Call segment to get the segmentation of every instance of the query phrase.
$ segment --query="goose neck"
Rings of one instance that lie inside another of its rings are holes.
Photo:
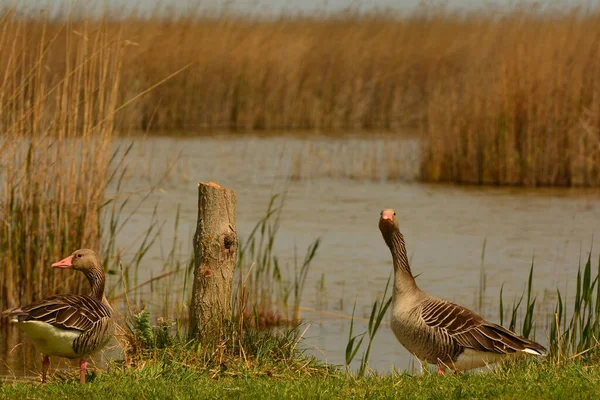
[[[418,290],[417,286],[411,271],[407,255],[405,240],[401,232],[397,229],[395,229],[385,238],[392,255],[394,270],[394,293],[397,295],[408,293]]]
[[[90,296],[97,300],[102,302],[104,297],[105,281],[105,274],[101,266],[97,266],[83,272],[90,284],[91,288],[91,292]]]

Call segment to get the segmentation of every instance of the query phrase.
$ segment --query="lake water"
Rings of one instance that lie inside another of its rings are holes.
[[[310,269],[302,299],[302,317],[307,327],[303,344],[309,353],[334,364],[343,364],[352,308],[356,301],[355,333],[363,332],[374,301],[380,298],[392,269],[390,256],[377,227],[380,209],[392,207],[396,210],[418,284],[430,294],[478,310],[483,243],[486,242],[484,263],[486,290],[482,295],[484,316],[496,323],[498,316],[498,293],[504,284],[504,304],[509,304],[523,292],[534,257],[534,292],[539,297],[536,340],[547,344],[549,314],[554,306],[556,288],[570,296],[579,263],[594,245],[593,259],[598,257],[600,222],[600,192],[596,190],[556,189],[489,188],[417,183],[419,145],[414,138],[377,136],[368,138],[223,136],[217,137],[172,138],[160,137],[123,139],[122,144],[135,143],[128,162],[128,172],[118,196],[133,199],[126,210],[131,212],[138,199],[150,194],[119,233],[119,245],[130,257],[155,212],[158,220],[166,222],[155,245],[151,247],[140,270],[140,281],[158,275],[175,233],[172,224],[179,206],[181,219],[176,233],[181,243],[179,258],[189,259],[197,215],[197,183],[212,181],[237,191],[237,232],[242,240],[248,236],[255,223],[263,217],[271,194],[285,191],[287,195],[275,249],[283,265],[292,261],[295,247],[302,258],[307,245],[320,236],[322,244]],[[371,352],[370,365],[379,372],[410,368],[412,358],[397,341],[386,323],[378,332]],[[6,353],[16,342],[0,349],[0,356],[13,374],[30,371],[25,363],[35,359],[33,351],[26,361]],[[158,289],[145,288],[140,293],[154,315],[162,302]]]

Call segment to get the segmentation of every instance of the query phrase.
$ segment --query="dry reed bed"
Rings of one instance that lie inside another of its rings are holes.
[[[436,71],[436,78],[429,81],[427,91],[427,110],[423,159],[421,165],[422,178],[426,180],[487,184],[598,186],[600,181],[600,16],[598,12],[585,15],[574,13],[536,16],[521,10],[501,17],[484,16],[461,25],[472,35],[465,35],[456,30],[451,33],[464,42],[455,52],[462,60],[453,66],[446,65]]]
[[[362,181],[414,181],[418,178],[419,146],[418,138],[413,138],[397,136],[393,137],[383,136],[385,137],[355,138],[348,138],[344,140],[319,137],[312,141],[303,143],[298,150],[291,151],[291,161],[289,167],[289,177],[293,180],[303,180],[321,178],[342,179],[350,179]]]
[[[98,20],[73,19],[66,25],[61,19],[48,23],[48,32],[59,36],[52,45],[47,65],[54,71],[64,70],[66,38],[85,29],[92,31],[99,25],[107,27],[109,38],[119,33],[130,45],[124,55],[120,95],[121,103],[184,67],[182,72],[129,106],[118,120],[122,129],[169,131],[175,130],[194,131],[222,129],[240,130],[265,129],[398,129],[406,124],[414,123],[424,109],[416,106],[423,95],[424,83],[428,74],[422,67],[431,64],[429,58],[445,58],[446,40],[425,45],[419,39],[427,29],[419,18],[399,22],[384,16],[362,17],[342,15],[323,20],[299,17],[266,21],[230,16],[215,18],[203,15],[177,18],[163,17],[142,18],[134,16],[113,19],[107,14]],[[25,23],[29,38],[41,36],[43,20],[29,19]],[[23,49],[27,53],[37,54],[36,45]],[[16,37],[19,33],[11,29],[9,35]]]
[[[58,37],[48,48],[46,68],[59,76],[65,72],[69,40],[86,30],[105,29],[108,38],[119,35],[130,45],[123,56],[123,83],[119,89],[120,104],[184,67],[183,71],[130,105],[117,119],[120,130],[291,130],[400,130],[408,126],[421,128],[424,137],[420,176],[425,180],[493,184],[548,185],[598,185],[600,181],[600,153],[598,95],[600,11],[583,13],[578,10],[542,13],[535,9],[519,7],[506,11],[480,10],[458,16],[443,9],[422,9],[407,17],[389,14],[358,15],[350,13],[319,17],[284,17],[272,20],[188,13],[182,17],[163,16],[139,17],[134,14],[112,18],[109,13],[96,20],[74,19],[67,25],[61,19],[44,25],[44,20],[28,19],[19,31],[14,23],[5,29],[6,43],[26,32],[29,40],[22,40],[24,56],[38,58],[41,35]]]
[[[104,201],[104,188],[107,181],[112,153],[111,140],[114,129],[114,112],[117,107],[121,54],[125,45],[117,38],[108,35],[104,25],[93,33],[82,26],[78,32],[65,28],[62,36],[42,21],[32,25],[5,15],[0,24],[0,123],[2,131],[0,144],[0,310],[58,292],[78,291],[82,286],[82,278],[76,274],[51,271],[50,264],[80,247],[100,248],[100,209]],[[61,57],[52,51],[59,41],[65,52]]]

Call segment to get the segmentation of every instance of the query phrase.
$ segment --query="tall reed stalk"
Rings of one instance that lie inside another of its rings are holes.
[[[259,220],[244,243],[240,247],[235,273],[236,289],[234,293],[234,304],[241,303],[236,311],[256,316],[258,325],[277,325],[283,322],[300,322],[300,303],[306,279],[312,262],[320,245],[320,237],[309,245],[302,263],[298,262],[297,255],[294,251],[293,270],[289,270],[290,266],[282,265],[274,250],[275,241],[280,224],[280,215],[285,202],[285,197],[280,195],[273,195],[270,200],[264,217]]]
[[[560,361],[567,359],[582,357],[597,359],[599,354],[600,324],[600,257],[595,275],[592,270],[591,253],[584,267],[578,269],[576,280],[576,292],[571,311],[559,290],[557,288],[557,302],[554,315],[550,323],[550,333],[551,353]]]
[[[595,274],[592,269],[591,252],[583,268],[578,268],[575,284],[575,295],[572,305],[568,304],[558,287],[556,304],[548,322],[549,338],[549,353],[552,358],[559,362],[581,358],[596,360],[600,353],[600,287],[599,283],[600,273],[600,257]],[[519,333],[525,337],[533,337],[535,333],[534,319],[536,299],[532,296],[533,288],[533,261],[530,268],[528,281],[524,293],[512,304],[508,326],[509,330],[515,330],[520,319],[522,325]],[[504,322],[504,311],[502,290],[501,288],[499,309],[500,325]]]
[[[518,300],[514,301],[510,309],[510,319],[508,322],[508,329],[517,333],[517,324],[520,318],[522,324],[521,328],[518,332],[522,337],[534,339],[535,328],[533,321],[535,313],[536,297],[532,297],[533,283],[533,274],[534,264],[533,261],[530,267],[529,275],[526,287]],[[500,325],[504,325],[504,314],[503,285],[501,286],[499,297],[499,319]],[[520,309],[523,304],[524,310]],[[525,296],[525,303],[522,302]]]
[[[0,149],[0,310],[53,293],[78,291],[83,281],[78,275],[50,271],[50,264],[80,247],[100,248],[100,217],[112,151],[111,142],[115,129],[114,114],[118,104],[123,48],[121,37],[108,29],[108,24],[100,22],[93,30],[81,23],[76,31],[69,20],[58,26],[47,18],[32,24],[7,13],[0,21],[0,125],[2,132]],[[58,47],[65,50],[59,58],[54,50]]]
[[[368,339],[366,348],[363,353],[359,368],[357,372],[357,377],[362,378],[364,377],[368,367],[368,363],[371,347],[377,332],[392,302],[393,297],[387,295],[392,275],[389,275],[382,298],[375,301],[370,314],[367,331],[354,336],[354,316],[356,304],[354,304],[348,339],[345,351],[345,359],[346,369],[348,370],[351,363],[362,345],[364,338],[367,337]]]

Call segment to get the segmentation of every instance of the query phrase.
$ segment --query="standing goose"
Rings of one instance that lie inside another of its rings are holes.
[[[391,327],[398,341],[410,352],[421,360],[438,366],[437,374],[444,374],[444,367],[458,372],[484,366],[508,357],[520,357],[526,354],[545,355],[546,350],[542,345],[522,337],[500,326],[487,321],[477,314],[459,305],[429,296],[418,287],[409,266],[404,238],[400,231],[394,210],[386,209],[380,213],[379,228],[392,255],[394,271],[394,280]]]
[[[50,361],[48,356],[57,356],[80,360],[80,383],[85,383],[85,379],[87,363],[86,358],[103,348],[114,334],[114,321],[112,315],[112,309],[104,295],[105,279],[104,271],[100,261],[95,253],[88,249],[79,249],[66,258],[53,264],[52,267],[77,270],[82,272],[88,280],[92,288],[90,296],[71,294],[53,296],[33,303],[29,305],[2,312],[30,338],[43,355],[42,362],[42,383],[46,383],[46,377]]]

